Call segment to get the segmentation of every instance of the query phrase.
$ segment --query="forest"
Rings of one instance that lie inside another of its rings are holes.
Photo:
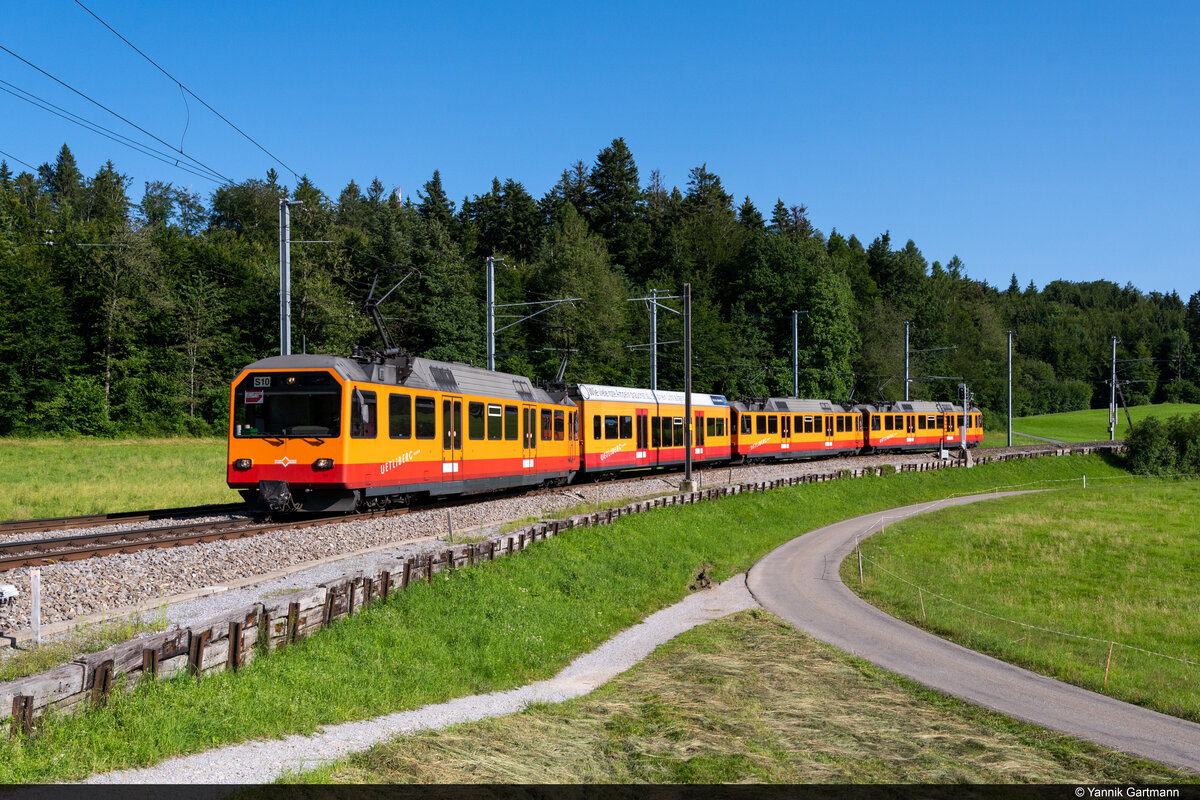
[[[334,198],[303,177],[287,187],[276,173],[220,186],[207,197],[169,182],[147,181],[137,203],[130,198],[130,181],[110,160],[91,177],[82,174],[67,144],[35,173],[0,167],[0,435],[213,435],[224,430],[229,382],[244,364],[279,351],[279,199],[302,201],[292,209],[292,352],[348,354],[352,346],[379,346],[379,335],[363,304],[377,278],[376,298],[405,279],[379,308],[391,340],[415,356],[485,365],[485,258],[496,256],[496,302],[509,305],[578,297],[504,330],[497,336],[497,369],[552,380],[566,356],[565,381],[648,386],[650,374],[648,292],[679,294],[685,282],[693,285],[693,387],[733,398],[791,395],[794,311],[799,311],[799,396],[863,403],[904,397],[904,322],[910,322],[912,399],[953,400],[959,381],[969,383],[989,427],[1001,427],[1006,410],[1007,331],[1014,331],[1013,413],[1017,416],[1107,406],[1112,336],[1118,337],[1118,376],[1127,403],[1200,401],[1200,291],[1184,299],[1103,281],[1020,285],[1015,273],[1007,288],[972,279],[960,258],[929,262],[914,241],[898,242],[885,230],[864,243],[856,235],[813,228],[805,204],[779,198],[769,210],[736,198],[704,164],[691,169],[686,187],[667,187],[657,171],[642,176],[624,139],[616,138],[588,164],[580,159],[539,199],[510,177],[456,203],[448,197],[436,170],[415,196],[401,200],[377,179],[364,187],[351,180]],[[681,315],[659,311],[659,388],[682,389]],[[503,309],[524,315],[544,306]]]

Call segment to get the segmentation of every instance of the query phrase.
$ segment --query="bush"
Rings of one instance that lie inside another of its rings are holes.
[[[1175,415],[1164,421],[1160,418],[1150,417],[1135,424],[1126,438],[1126,444],[1128,449],[1127,462],[1130,470],[1138,474],[1149,475],[1181,474],[1200,477],[1200,413],[1189,416]]]

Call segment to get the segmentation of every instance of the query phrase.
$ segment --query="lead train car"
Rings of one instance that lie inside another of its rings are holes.
[[[579,469],[578,410],[565,393],[557,396],[533,387],[525,377],[421,358],[370,361],[325,355],[290,355],[263,359],[246,366],[232,384],[226,482],[249,500],[260,499],[275,511],[330,511],[406,504],[411,497],[474,493],[513,487],[568,483]]]

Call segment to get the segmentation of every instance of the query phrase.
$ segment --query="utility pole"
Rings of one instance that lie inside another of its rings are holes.
[[[650,360],[650,387],[652,391],[657,391],[657,348],[658,344],[657,335],[657,289],[650,289],[650,304],[649,311],[650,315],[651,337]]]
[[[503,263],[503,259],[492,257],[486,257],[487,296],[485,313],[486,319],[486,366],[489,371],[495,371],[495,335],[564,303],[572,303],[582,300],[579,297],[521,303],[495,304],[495,290],[494,267],[495,263]],[[495,323],[497,309],[524,307],[541,306],[544,307],[523,317],[519,315],[501,315],[516,320],[498,329]]]
[[[1007,391],[1007,446],[1011,447],[1013,431],[1012,424],[1012,377],[1013,373],[1012,366],[1012,343],[1014,331],[1007,331],[1008,347],[1008,368]]]
[[[1116,347],[1119,340],[1117,336],[1112,336],[1112,344],[1110,390],[1110,416],[1109,423],[1110,441],[1115,441],[1115,432],[1117,421],[1117,404],[1116,397],[1117,385],[1116,362]]]
[[[495,371],[495,293],[494,266],[497,259],[493,257],[487,257],[486,262],[486,342],[487,353],[486,366],[488,371]]]
[[[290,312],[290,205],[303,205],[302,201],[280,198],[279,203],[279,252],[280,274],[280,355],[291,355],[290,345],[291,335]]]
[[[907,320],[904,324],[904,348],[905,352],[904,359],[904,399],[907,403],[910,399],[910,357],[909,353],[910,341],[909,336],[911,323]]]
[[[691,283],[685,283],[683,300],[684,308],[684,358],[685,432],[685,471],[684,480],[680,487],[682,491],[690,492],[695,490],[692,474],[693,450],[693,422],[691,393],[692,389],[691,314]]]
[[[627,349],[636,350],[649,348],[650,352],[650,390],[657,391],[658,366],[657,349],[660,344],[677,344],[680,340],[674,340],[666,342],[659,342],[657,334],[657,318],[661,300],[683,299],[681,295],[670,295],[656,289],[650,289],[650,295],[646,297],[631,298],[627,302],[649,302],[651,340],[649,344],[627,345]],[[675,314],[682,313],[666,305],[660,305],[663,309]]]

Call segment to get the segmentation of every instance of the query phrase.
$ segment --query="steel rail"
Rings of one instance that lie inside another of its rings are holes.
[[[94,527],[107,524],[155,520],[208,514],[218,515],[250,510],[252,506],[244,502],[224,504],[215,504],[166,509],[123,512],[76,516],[72,516],[6,521],[0,522],[0,534],[9,534]]]

